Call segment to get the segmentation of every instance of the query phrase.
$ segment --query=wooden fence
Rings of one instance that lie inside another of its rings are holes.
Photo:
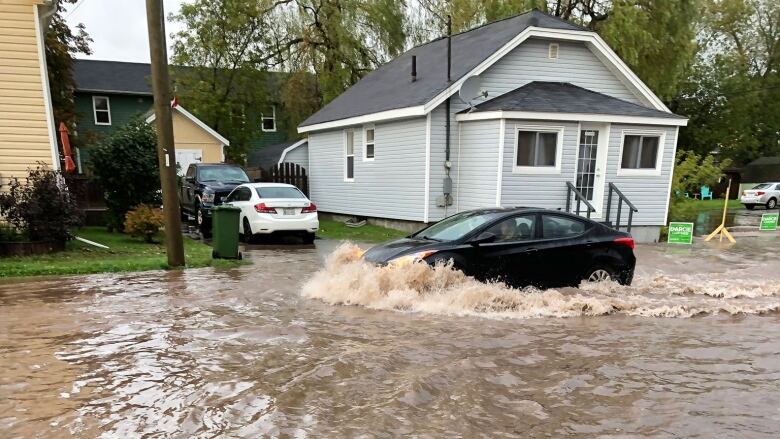
[[[300,189],[304,194],[309,195],[308,178],[306,169],[297,164],[289,163],[285,162],[280,164],[274,165],[267,171],[259,169],[253,170],[247,170],[248,175],[255,181],[264,182],[284,183],[293,185]]]

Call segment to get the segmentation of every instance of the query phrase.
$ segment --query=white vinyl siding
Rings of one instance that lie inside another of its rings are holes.
[[[310,133],[308,140],[310,197],[320,211],[350,215],[422,221],[424,213],[425,140],[426,122],[425,117],[375,124],[376,134],[376,149],[383,152],[377,155],[373,163],[355,162],[353,183],[344,182],[343,173],[344,151],[344,135],[342,130],[325,131]],[[362,155],[362,135],[355,135],[355,154]],[[359,132],[362,127],[356,127],[354,131]]]
[[[552,209],[565,208],[566,196],[566,181],[574,183],[578,143],[578,124],[569,122],[557,122],[506,120],[504,152],[501,192],[501,206],[518,206],[539,207]],[[513,167],[514,151],[512,145],[516,145],[516,134],[518,130],[523,130],[529,126],[535,126],[549,130],[560,130],[562,134],[559,139],[560,150],[559,172],[548,174],[513,173]]]
[[[458,180],[456,206],[459,211],[495,206],[497,182],[497,171],[500,122],[496,120],[467,122],[460,125],[460,136],[459,155],[460,165],[456,170]],[[511,157],[507,162],[511,165]],[[504,150],[509,150],[511,155],[511,147]]]
[[[308,162],[308,145],[304,144],[293,149],[287,152],[284,159],[284,162],[292,163],[300,165],[308,170],[309,163]]]
[[[488,91],[487,101],[533,81],[567,82],[590,90],[642,105],[641,101],[588,49],[584,43],[560,41],[556,59],[549,59],[550,40],[531,38],[516,48],[480,75],[482,88]],[[475,99],[474,104],[484,101],[486,99]]]

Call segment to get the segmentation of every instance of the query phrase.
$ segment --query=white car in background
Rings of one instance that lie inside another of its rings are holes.
[[[752,210],[757,205],[765,205],[767,209],[773,209],[777,206],[780,199],[780,183],[776,182],[769,183],[762,183],[757,185],[750,189],[743,191],[740,198],[740,202],[745,205],[748,210]]]
[[[269,235],[276,232],[294,233],[301,235],[306,243],[312,243],[319,226],[318,216],[315,204],[310,201],[297,187],[288,184],[274,183],[246,183],[238,186],[226,197],[225,203],[241,209],[239,230],[246,241],[257,235]]]

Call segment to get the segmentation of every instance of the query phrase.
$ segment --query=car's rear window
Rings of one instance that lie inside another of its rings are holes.
[[[256,192],[261,199],[285,198],[290,199],[302,199],[306,197],[297,189],[298,188],[281,186],[273,186],[269,187],[257,187]]]
[[[751,189],[769,189],[771,186],[771,184],[759,184],[755,186]]]

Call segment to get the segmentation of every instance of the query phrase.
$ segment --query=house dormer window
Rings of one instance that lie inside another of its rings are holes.
[[[104,96],[93,96],[92,99],[93,105],[93,109],[94,121],[95,125],[111,125],[111,121],[110,102],[108,97]]]
[[[272,107],[272,113],[270,114],[265,113],[261,113],[261,128],[263,132],[276,132],[275,113],[275,107]]]
[[[548,55],[549,59],[558,59],[559,55],[559,44],[557,43],[550,43],[549,46],[548,51]]]

